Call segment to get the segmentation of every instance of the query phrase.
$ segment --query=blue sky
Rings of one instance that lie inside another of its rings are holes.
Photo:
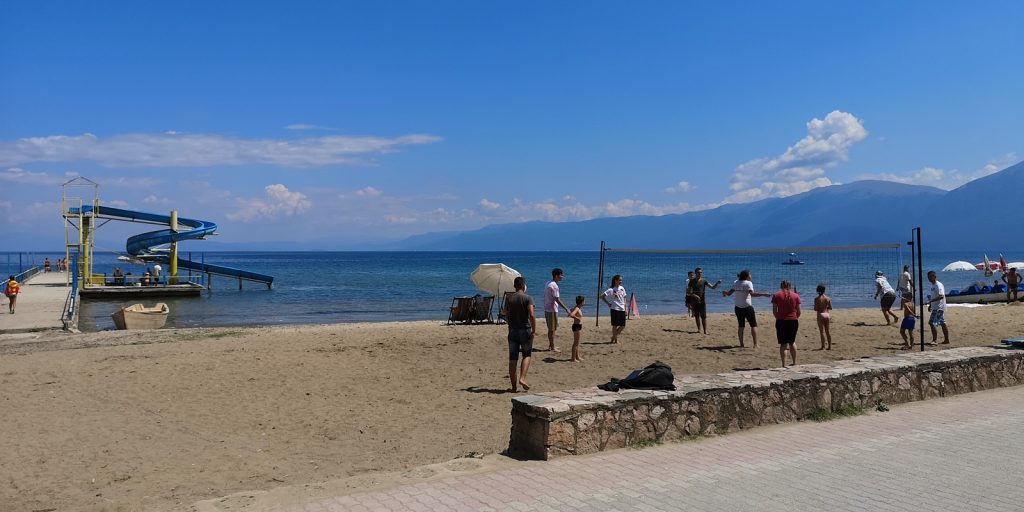
[[[5,2],[0,7],[0,229],[11,234],[50,233],[61,244],[60,182],[81,175],[100,183],[100,198],[106,204],[216,221],[222,242],[295,241],[338,250],[426,232],[472,229],[491,224],[535,220],[568,221],[610,216],[677,213],[801,192],[814,187],[872,178],[952,188],[1024,158],[1024,4],[1017,2],[720,2],[456,2],[185,2],[154,4],[131,2]]]

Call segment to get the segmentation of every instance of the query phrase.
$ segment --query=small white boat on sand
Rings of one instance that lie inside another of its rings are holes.
[[[164,327],[169,311],[169,307],[164,303],[158,303],[153,307],[145,307],[141,304],[135,304],[131,306],[122,308],[111,315],[117,329],[121,330],[152,329],[158,329]]]

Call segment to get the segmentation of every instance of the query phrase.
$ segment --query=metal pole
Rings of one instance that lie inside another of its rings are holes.
[[[599,325],[600,296],[602,292],[603,276],[605,257],[605,242],[601,241],[600,247],[598,280],[597,287],[597,298],[595,308],[595,326]]]
[[[922,272],[923,268],[921,242],[921,228],[919,227],[913,229],[916,231],[916,241],[915,245],[917,253],[916,255],[917,263],[918,295],[918,309],[920,317],[920,351],[925,351],[924,308],[924,288]]]

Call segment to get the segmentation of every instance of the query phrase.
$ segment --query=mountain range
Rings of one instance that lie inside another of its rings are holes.
[[[951,191],[927,186],[868,180],[824,187],[784,198],[772,198],[744,204],[731,204],[708,210],[660,216],[637,216],[596,219],[576,222],[534,222],[494,225],[471,231],[427,234],[410,237],[387,247],[396,250],[486,251],[497,250],[595,250],[603,239],[610,247],[627,248],[720,249],[802,247],[900,242],[911,238],[912,227],[922,227],[922,246],[932,250],[952,250],[961,248],[997,247],[1024,248],[1019,236],[1024,194],[1024,161],[996,173],[972,181]]]

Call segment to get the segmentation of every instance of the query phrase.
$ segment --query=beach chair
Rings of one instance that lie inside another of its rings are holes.
[[[474,308],[474,297],[454,297],[452,303],[447,324],[450,325],[453,323],[467,323],[471,321]]]
[[[500,304],[498,317],[497,322],[499,324],[508,322],[508,309],[507,302],[510,297],[516,292],[513,291],[506,291],[503,295],[502,300]]]
[[[477,323],[495,323],[492,314],[494,296],[478,296],[474,299],[472,320]]]

